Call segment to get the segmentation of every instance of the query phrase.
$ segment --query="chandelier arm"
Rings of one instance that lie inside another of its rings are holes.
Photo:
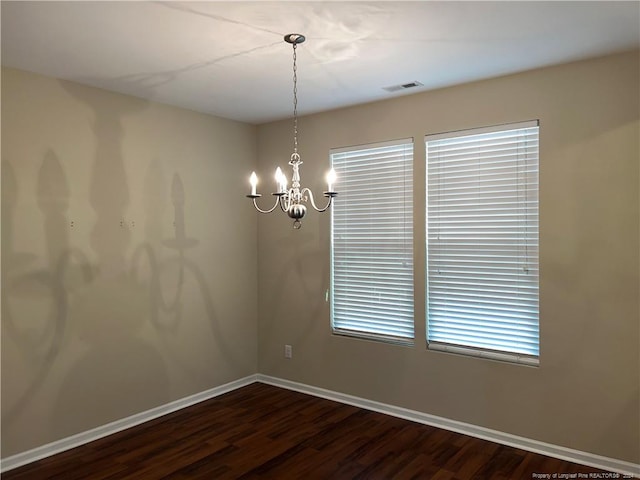
[[[277,196],[276,201],[272,208],[271,208],[267,210],[262,210],[257,204],[256,198],[259,198],[257,197],[249,197],[253,199],[253,204],[257,211],[261,213],[266,214],[273,212],[277,207],[280,202],[280,198],[278,198],[282,195],[275,195]]]
[[[314,209],[319,212],[323,212],[325,211],[331,206],[333,198],[336,195],[329,194],[331,195],[324,194],[328,197],[328,201],[327,203],[323,208],[319,208],[315,203],[312,191],[308,188],[304,188],[302,191],[303,196],[306,193],[308,196],[310,202]]]

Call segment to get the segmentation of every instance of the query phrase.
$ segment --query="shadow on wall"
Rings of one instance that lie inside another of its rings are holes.
[[[146,178],[145,186],[146,208],[145,242],[137,246],[132,254],[130,274],[132,278],[146,277],[150,290],[149,307],[150,321],[158,334],[163,346],[163,350],[170,359],[172,364],[180,367],[181,372],[196,376],[204,366],[189,359],[189,348],[179,342],[181,325],[185,320],[183,316],[184,305],[183,300],[185,290],[197,290],[214,341],[220,353],[232,364],[245,366],[246,361],[228,345],[220,328],[220,322],[203,272],[194,261],[189,259],[185,253],[198,246],[199,241],[188,236],[185,221],[185,192],[182,180],[179,174],[174,174],[171,185],[171,202],[173,206],[173,238],[161,239],[155,234],[161,230],[162,204],[156,201],[167,196],[157,194],[162,190],[165,183],[161,165],[157,162],[152,162]],[[167,252],[173,252],[170,256],[162,257],[156,252]]]
[[[2,161],[2,330],[3,348],[14,352],[12,366],[16,375],[3,375],[3,409],[2,422],[10,424],[36,394],[43,384],[63,346],[64,334],[69,308],[68,293],[93,280],[93,273],[83,252],[69,248],[69,222],[66,215],[69,201],[69,189],[63,169],[58,159],[52,151],[47,151],[39,172],[37,188],[37,202],[43,216],[44,237],[47,255],[43,265],[39,266],[42,261],[35,253],[16,251],[14,243],[15,213],[18,197],[18,185],[14,169],[8,161]],[[70,265],[73,258],[79,259],[79,265]],[[28,316],[19,313],[29,312]],[[12,383],[6,382],[11,377]]]
[[[270,300],[263,308],[272,309],[263,311],[260,326],[261,343],[267,345],[275,343],[275,338],[281,338],[282,332],[278,332],[277,324],[286,318],[295,322],[296,328],[288,330],[287,341],[300,349],[304,348],[304,343],[315,337],[309,333],[323,323],[316,320],[322,317],[322,313],[326,308],[324,292],[328,287],[328,265],[325,252],[318,249],[317,238],[308,228],[293,229],[287,218],[286,225],[287,229],[283,231],[275,244],[279,251],[273,258],[277,258],[278,270],[272,272],[272,280],[267,295]],[[293,297],[290,292],[296,292]],[[296,319],[291,319],[292,314]],[[307,223],[311,220],[306,218]]]
[[[198,246],[198,240],[187,237],[185,221],[185,189],[179,174],[173,175],[170,197],[174,210],[174,238],[163,240],[163,212],[170,199],[160,161],[151,161],[144,184],[145,205],[144,242],[132,246],[132,223],[123,221],[129,204],[129,188],[121,145],[123,136],[122,117],[146,107],[143,101],[110,101],[89,88],[61,81],[65,92],[92,108],[96,150],[89,182],[89,203],[96,214],[87,245],[73,246],[72,239],[80,237],[80,228],[67,214],[74,195],[61,161],[53,150],[46,151],[39,170],[36,195],[43,222],[34,217],[17,221],[16,209],[28,207],[28,200],[19,205],[19,193],[28,198],[34,194],[19,191],[19,182],[29,183],[24,170],[18,172],[9,161],[2,161],[2,349],[3,353],[2,396],[3,439],[10,445],[5,454],[36,447],[28,441],[50,442],[162,404],[170,400],[170,369],[202,378],[205,371],[211,379],[211,364],[202,365],[203,353],[177,341],[178,330],[195,332],[202,339],[202,330],[208,331],[220,352],[231,361],[237,361],[222,335],[212,296],[203,272],[186,254]],[[19,251],[17,239],[42,231],[43,248],[36,253]],[[202,303],[203,319],[184,316],[184,304]],[[51,424],[34,426],[34,416]],[[22,432],[30,428],[38,430],[35,436]]]

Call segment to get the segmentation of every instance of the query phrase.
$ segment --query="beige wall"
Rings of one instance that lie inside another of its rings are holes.
[[[259,372],[416,410],[554,444],[636,463],[640,462],[639,203],[639,52],[635,52],[529,72],[305,117],[300,122],[303,183],[321,193],[330,148],[409,137],[415,138],[415,290],[416,344],[410,348],[331,335],[325,292],[329,286],[329,215],[309,213],[300,231],[294,231],[283,215],[258,219],[259,301]],[[540,119],[540,271],[541,353],[539,369],[430,351],[425,349],[424,238],[424,134],[533,119]],[[284,168],[291,152],[291,121],[260,125],[258,132],[259,169],[265,179],[278,164]],[[283,359],[283,344],[293,345],[293,360]]]
[[[2,69],[2,457],[6,457],[255,373],[257,368],[256,216],[242,204],[247,172],[256,168],[256,127],[15,70]]]

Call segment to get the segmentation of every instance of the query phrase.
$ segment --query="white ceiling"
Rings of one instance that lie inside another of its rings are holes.
[[[2,64],[241,121],[257,123],[289,117],[292,113],[292,47],[282,40],[285,33],[304,33],[308,40],[298,47],[299,113],[304,114],[472,81],[640,47],[640,2],[431,2],[241,2],[85,1],[55,2],[1,1]],[[382,88],[413,81],[419,81],[425,86],[391,94]]]

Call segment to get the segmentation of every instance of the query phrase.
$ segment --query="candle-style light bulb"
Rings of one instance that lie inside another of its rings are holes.
[[[332,167],[328,173],[327,173],[326,177],[328,188],[328,192],[333,192],[333,183],[335,183],[336,179],[336,173],[335,171]]]
[[[256,188],[258,181],[257,176],[255,172],[252,172],[252,173],[249,180],[251,187],[251,195],[256,195]]]
[[[287,184],[287,180],[285,175],[280,168],[281,167],[277,167],[275,175],[276,180],[278,184],[278,193],[284,193],[286,192]]]

